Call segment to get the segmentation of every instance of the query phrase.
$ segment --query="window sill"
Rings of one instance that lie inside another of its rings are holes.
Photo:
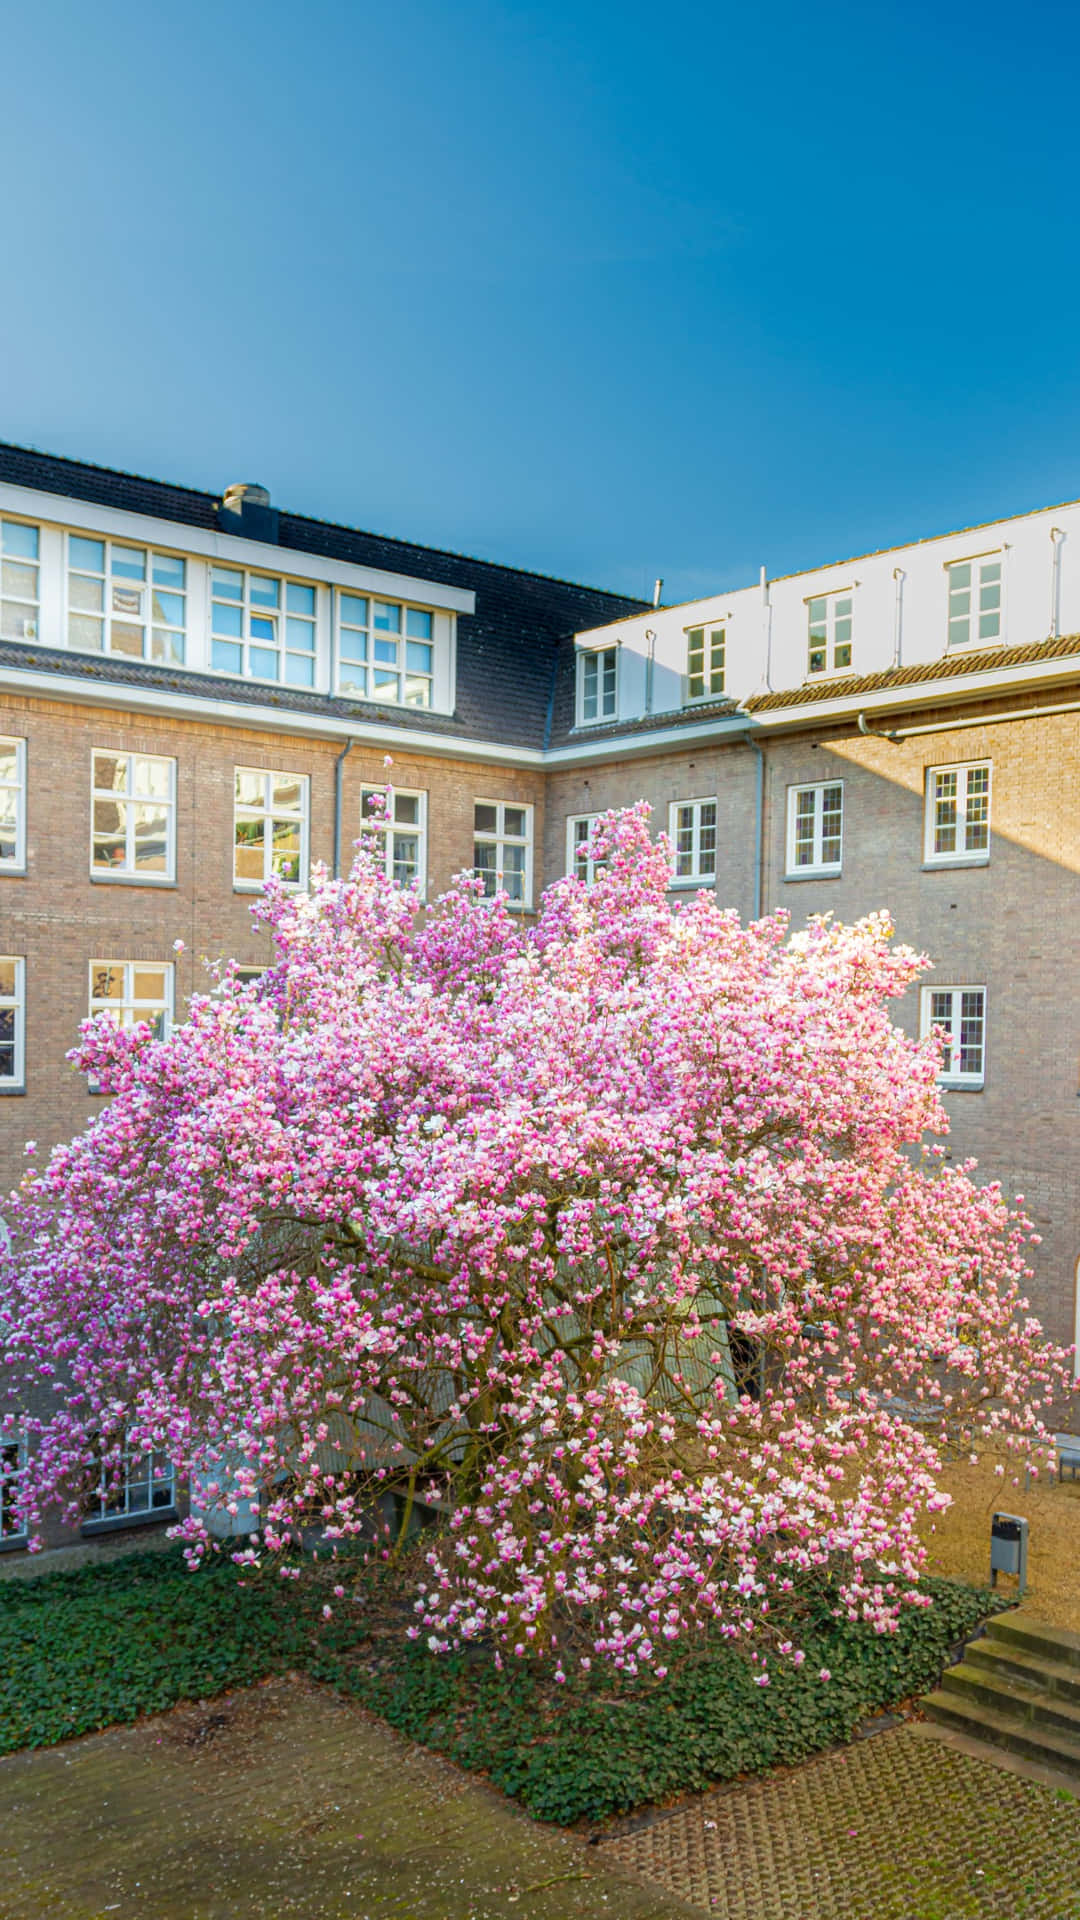
[[[834,667],[815,672],[807,672],[804,676],[803,686],[810,687],[824,683],[839,681],[857,676],[857,670],[854,665],[840,667]]]
[[[681,876],[673,878],[669,881],[669,891],[682,890],[715,890],[717,884],[715,875],[695,877]]]
[[[159,890],[176,889],[178,884],[175,878],[131,874],[124,872],[100,872],[91,870],[89,877],[92,884],[150,887]]]
[[[1005,638],[1002,634],[989,638],[973,638],[963,642],[947,643],[946,650],[946,657],[971,651],[976,652],[998,647],[1005,647]]]
[[[981,1093],[984,1089],[985,1083],[983,1079],[959,1079],[943,1077],[938,1077],[937,1085],[940,1091],[947,1092]]]
[[[28,1550],[29,1540],[28,1534],[24,1532],[17,1535],[8,1535],[0,1540],[0,1554],[10,1553]]]
[[[252,896],[258,896],[265,893],[266,882],[240,882],[234,881],[232,891],[236,894],[242,894]],[[292,894],[301,894],[306,891],[306,883],[284,883],[286,892]]]
[[[783,876],[784,883],[796,883],[811,880],[838,878],[842,877],[842,868],[838,866],[800,869],[792,872],[786,872]]]
[[[25,1082],[21,1084],[7,1084],[0,1082],[0,1098],[7,1097],[25,1097],[27,1092]]]
[[[117,1514],[106,1518],[86,1520],[81,1523],[80,1532],[82,1536],[88,1537],[145,1527],[150,1525],[175,1522],[179,1517],[178,1509],[174,1503],[169,1506],[135,1514]]]
[[[988,867],[990,858],[989,854],[951,857],[947,856],[923,861],[920,868],[921,872],[930,872],[942,870],[951,871],[958,869]]]
[[[5,878],[27,877],[28,871],[26,864],[17,865],[0,863],[0,877]]]

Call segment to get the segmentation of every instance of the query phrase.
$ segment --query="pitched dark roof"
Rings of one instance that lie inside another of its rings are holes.
[[[457,708],[452,718],[264,686],[155,669],[113,659],[78,662],[75,655],[34,648],[42,666],[122,682],[160,684],[216,698],[361,718],[522,746],[541,747],[548,723],[558,642],[575,633],[645,609],[646,602],[548,576],[280,510],[277,545],[297,551],[472,590],[477,597],[474,615],[458,615]],[[217,529],[220,496],[0,442],[0,481],[212,531]],[[3,649],[0,658],[11,664],[28,663],[25,649]]]
[[[925,664],[891,668],[874,674],[808,682],[798,687],[751,696],[744,703],[746,709],[754,713],[848,698],[945,679],[1059,658],[1080,655],[1080,635],[1070,635],[1016,647],[985,649],[974,653],[949,655]]]

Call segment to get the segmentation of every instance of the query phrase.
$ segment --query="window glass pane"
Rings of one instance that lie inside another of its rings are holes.
[[[407,674],[404,683],[404,704],[416,707],[426,707],[430,702],[431,686],[428,678]]]
[[[0,782],[7,781],[15,781],[18,776],[18,749],[14,742],[0,742]]]
[[[113,652],[132,657],[141,658],[143,653],[143,628],[124,622],[113,620],[110,630],[110,645]]]
[[[95,1000],[119,1002],[123,1000],[124,970],[122,966],[111,966],[107,963],[93,963],[92,976],[92,996]]]
[[[366,669],[362,666],[354,666],[343,662],[339,674],[339,681],[342,692],[350,692],[360,695],[367,695],[367,678]]]
[[[418,642],[409,641],[406,646],[406,665],[411,672],[421,674],[430,675],[432,671],[432,663],[433,651],[432,647]]]
[[[113,545],[111,552],[111,571],[114,576],[142,581],[146,576],[146,550]]]
[[[249,806],[264,804],[266,790],[266,775],[260,771],[238,768],[235,771],[235,798],[238,803]]]
[[[26,559],[37,560],[39,552],[39,528],[5,520],[0,526],[0,552]]]
[[[96,620],[80,614],[69,615],[68,635],[71,647],[82,650],[103,651],[103,624],[101,620]]]
[[[71,567],[86,571],[103,573],[105,553],[104,542],[71,535],[69,539],[69,563]]]
[[[185,637],[183,633],[154,629],[151,637],[150,656],[154,661],[170,664],[183,664],[185,657]]]
[[[33,612],[28,611],[25,607],[9,601],[0,602],[0,634],[3,638],[17,640],[34,640],[37,636],[37,619]]]
[[[485,803],[476,803],[474,807],[474,827],[477,832],[495,832],[497,828],[497,806]]]
[[[285,680],[290,685],[309,688],[314,686],[314,661],[312,656],[289,653],[286,658]]]
[[[394,797],[394,817],[397,822],[408,825],[419,824],[420,814],[420,800],[418,795],[408,795],[397,793]]]
[[[183,597],[170,593],[154,590],[151,603],[153,621],[161,625],[179,627],[183,625],[185,614],[185,603]]]
[[[315,641],[315,628],[312,623],[292,617],[286,617],[286,643],[291,649],[299,651],[310,651],[314,649]]]
[[[243,599],[243,575],[239,572],[226,569],[215,568],[212,575],[212,589],[214,598],[239,601]]]
[[[504,813],[505,831],[508,836],[524,838],[526,830],[526,815],[524,809],[507,807]]]
[[[949,575],[951,588],[968,587],[971,583],[971,563],[957,563],[949,567]]]
[[[364,626],[368,625],[368,602],[366,598],[342,594],[340,600],[341,619],[351,625]]]
[[[315,610],[315,590],[313,586],[292,582],[286,582],[285,601],[287,610],[293,613],[314,616]]]
[[[152,579],[156,586],[182,592],[186,585],[186,563],[183,558],[154,554],[152,565]]]
[[[276,773],[271,776],[271,803],[275,809],[284,808],[297,812],[301,807],[302,786],[298,777],[287,773]]]
[[[74,609],[98,612],[102,611],[104,606],[104,587],[102,581],[75,575],[71,578],[69,584],[69,605]]]
[[[242,636],[243,628],[242,610],[238,607],[214,603],[212,623],[215,634],[238,638]]]
[[[432,639],[432,616],[430,612],[409,607],[406,611],[406,634],[415,639],[427,641]]]
[[[242,673],[242,649],[240,644],[213,639],[212,648],[212,667],[217,670],[237,674]]]
[[[168,813],[164,808],[150,804],[141,804],[134,807],[134,864],[141,871],[164,873],[167,868],[168,831]]]
[[[371,693],[374,699],[394,701],[398,700],[399,684],[397,673],[382,669],[376,669],[373,674]]]
[[[165,974],[161,968],[146,968],[136,967],[133,971],[133,997],[136,1001],[155,1000],[159,1001],[163,999],[165,990]]]
[[[400,605],[389,603],[383,603],[376,601],[374,605],[374,624],[377,630],[395,633],[401,632],[401,609]]]
[[[126,756],[113,756],[95,752],[93,758],[94,783],[97,788],[119,793],[127,792],[128,761]]]
[[[253,645],[250,650],[250,664],[252,674],[257,677],[269,679],[277,679],[279,674],[279,662],[277,653]]]
[[[0,994],[10,998],[14,997],[16,990],[17,963],[15,958],[0,958]]]
[[[252,606],[277,608],[279,604],[280,584],[278,580],[263,576],[251,575],[249,587],[249,597]]]
[[[0,586],[5,594],[25,600],[37,600],[38,567],[18,561],[4,560],[0,569]]]

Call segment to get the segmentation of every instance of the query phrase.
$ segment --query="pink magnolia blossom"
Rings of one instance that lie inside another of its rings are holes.
[[[708,894],[671,906],[667,844],[652,844],[645,807],[603,817],[591,840],[595,885],[571,877],[550,889],[532,926],[466,877],[425,917],[413,892],[394,889],[366,838],[345,882],[317,871],[309,897],[271,886],[256,910],[274,937],[275,966],[247,985],[228,966],[166,1041],[88,1021],[72,1061],[115,1095],[86,1132],[24,1177],[0,1297],[11,1427],[36,1406],[23,1500],[31,1529],[56,1502],[74,1519],[93,1474],[119,1472],[120,1447],[155,1450],[198,1479],[201,1507],[179,1528],[194,1566],[215,1546],[206,1512],[261,1502],[261,1531],[230,1547],[242,1565],[276,1553],[293,1575],[301,1540],[370,1537],[376,1506],[404,1539],[415,1497],[446,1506],[416,1598],[416,1632],[435,1650],[481,1637],[504,1655],[660,1671],[702,1626],[793,1656],[795,1603],[808,1574],[831,1570],[843,1615],[889,1630],[924,1561],[916,1525],[948,1503],[938,1484],[943,1451],[1001,1444],[1036,1465],[1048,1446],[1042,1418],[1068,1386],[1064,1355],[1048,1346],[1024,1299],[1027,1224],[1000,1192],[942,1158],[937,1042],[905,1038],[890,1011],[924,965],[878,914],[848,928],[821,919],[794,935],[781,914],[747,927]]]

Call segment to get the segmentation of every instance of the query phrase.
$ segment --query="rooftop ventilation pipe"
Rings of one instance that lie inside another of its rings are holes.
[[[661,601],[664,583],[662,577],[657,577],[654,582],[653,599],[652,603],[654,608],[659,608]]]
[[[279,535],[279,511],[272,506],[269,490],[257,483],[232,483],[226,489],[217,509],[217,521],[220,529],[246,538],[277,543]]]

